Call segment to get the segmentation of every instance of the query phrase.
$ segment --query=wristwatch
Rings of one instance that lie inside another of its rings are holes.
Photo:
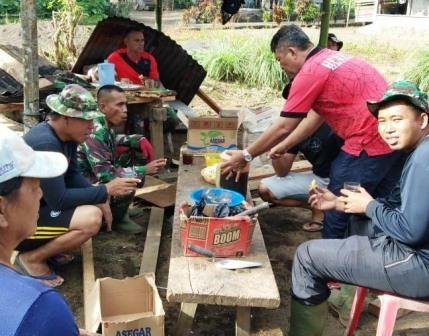
[[[249,153],[247,149],[243,149],[242,153],[243,152],[244,161],[245,160],[247,162],[251,162],[253,159],[252,155]]]

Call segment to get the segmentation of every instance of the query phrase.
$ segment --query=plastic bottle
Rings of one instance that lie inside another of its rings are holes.
[[[99,82],[100,86],[111,84],[114,84],[115,80],[115,68],[114,64],[110,63],[106,60],[105,59],[104,63],[99,63],[98,66],[98,72]]]

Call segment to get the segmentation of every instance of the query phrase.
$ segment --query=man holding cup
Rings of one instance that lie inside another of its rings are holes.
[[[342,212],[353,214],[365,214],[368,220],[359,224],[368,226],[370,234],[366,236],[355,235],[345,239],[313,240],[301,244],[296,251],[292,269],[291,308],[290,335],[299,336],[322,335],[327,313],[326,299],[331,295],[327,283],[332,280],[398,294],[405,297],[420,299],[429,297],[429,213],[427,205],[429,204],[429,181],[427,174],[429,167],[429,107],[427,95],[419,90],[416,84],[408,81],[398,81],[389,86],[380,100],[368,102],[368,108],[378,119],[378,129],[379,133],[392,150],[406,152],[408,156],[399,181],[387,198],[375,199],[363,188],[354,186],[355,190],[342,189],[339,197],[326,189],[316,188],[310,198],[311,206],[321,210],[336,209]]]
[[[94,119],[94,129],[88,138],[78,148],[78,160],[81,170],[86,178],[92,183],[107,183],[117,177],[135,177],[144,181],[145,174],[152,175],[158,173],[165,165],[165,159],[153,160],[153,148],[147,139],[141,135],[136,134],[130,135],[118,135],[113,128],[123,126],[127,119],[127,100],[123,89],[114,85],[105,85],[99,89],[97,96],[99,110],[104,114]],[[119,231],[127,233],[142,233],[142,227],[130,219],[129,206],[133,202],[134,192],[124,196],[112,197],[110,201],[113,218],[113,229]]]

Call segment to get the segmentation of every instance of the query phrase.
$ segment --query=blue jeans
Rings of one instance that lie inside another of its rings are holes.
[[[340,191],[343,187],[344,182],[359,182],[361,186],[367,190],[373,197],[383,197],[387,196],[399,180],[406,157],[403,153],[395,152],[389,154],[369,157],[363,150],[359,156],[353,156],[342,151],[339,154],[332,164],[330,174],[330,181],[328,189],[336,195],[340,195]],[[325,212],[324,225],[322,235],[323,238],[330,239],[344,238],[349,221],[350,215],[345,213],[332,210]]]

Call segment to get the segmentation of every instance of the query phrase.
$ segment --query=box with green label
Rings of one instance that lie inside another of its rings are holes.
[[[188,121],[188,133],[187,140],[188,148],[196,150],[215,150],[222,151],[228,149],[233,149],[237,148],[237,135],[239,123],[237,117],[199,117],[197,118],[190,118]]]

